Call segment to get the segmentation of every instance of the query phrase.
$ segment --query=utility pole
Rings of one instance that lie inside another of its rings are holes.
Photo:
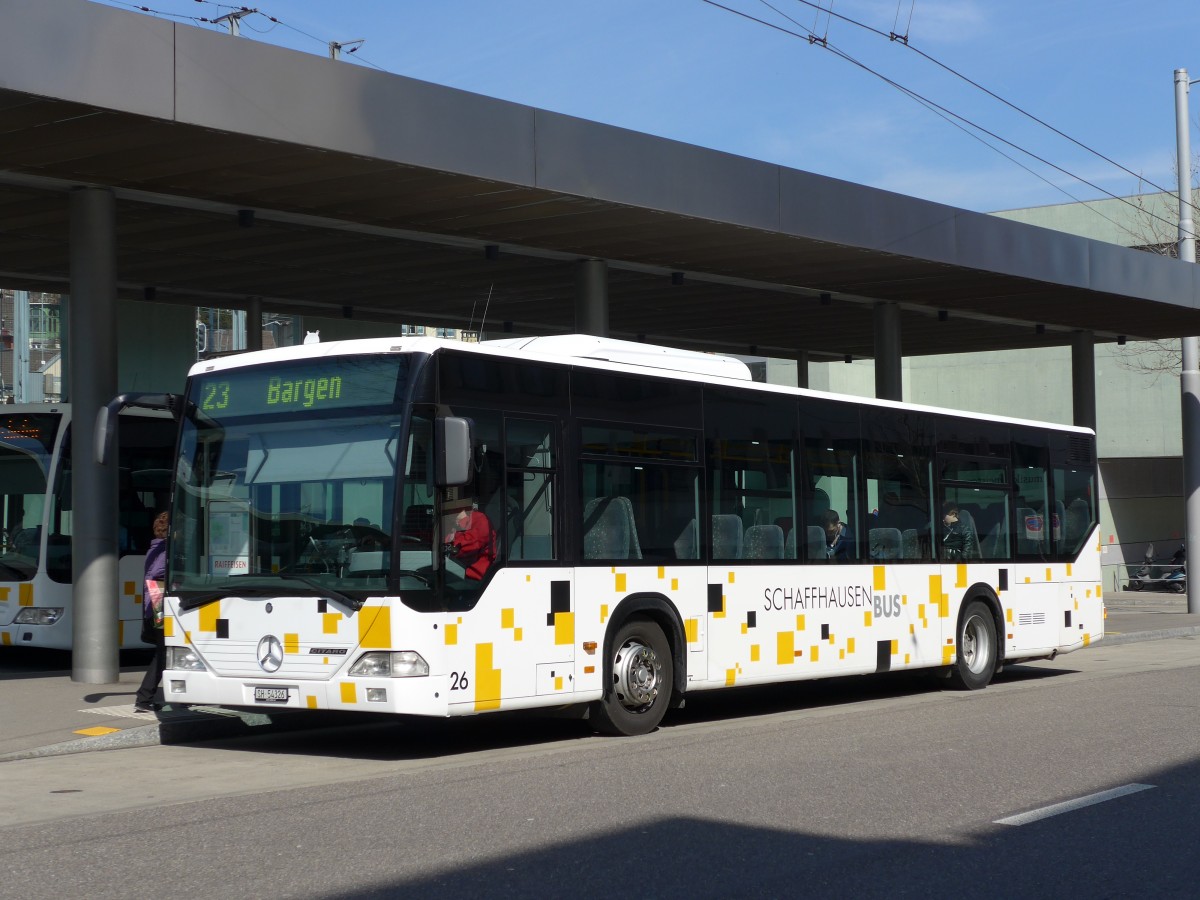
[[[229,30],[231,36],[240,36],[240,20],[246,16],[257,13],[258,9],[251,9],[243,8],[243,9],[218,17],[213,20],[213,24],[225,25]]]
[[[340,60],[344,49],[349,53],[353,53],[357,51],[365,41],[365,39],[357,39],[345,42],[331,41],[328,42],[329,54],[329,58],[335,60]]]
[[[1200,552],[1200,337],[1181,337],[1182,362],[1181,383],[1181,427],[1185,507],[1185,552],[1188,560],[1194,560]],[[1179,206],[1178,251],[1180,260],[1195,264],[1195,237],[1192,214],[1191,165],[1188,101],[1189,83],[1187,69],[1178,69],[1174,72],[1177,142],[1178,197]],[[1200,581],[1189,577],[1187,585],[1187,609],[1189,614],[1200,613]]]

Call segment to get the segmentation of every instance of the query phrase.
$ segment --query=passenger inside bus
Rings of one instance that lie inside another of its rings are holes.
[[[840,521],[839,515],[835,510],[829,509],[822,515],[822,525],[825,531],[826,539],[825,555],[827,559],[836,562],[846,562],[855,560],[854,543],[854,537],[847,526]]]
[[[979,545],[973,522],[969,515],[961,511],[956,501],[948,500],[943,505],[943,535],[941,543],[942,559],[946,561],[961,561],[980,558]]]

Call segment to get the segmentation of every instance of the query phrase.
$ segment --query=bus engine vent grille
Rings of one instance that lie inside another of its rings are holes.
[[[1080,435],[1072,435],[1069,440],[1068,451],[1068,462],[1083,464],[1091,464],[1093,460],[1093,442],[1090,436]]]
[[[1040,625],[1045,624],[1046,618],[1044,611],[1036,613],[1020,613],[1018,616],[1018,625]]]

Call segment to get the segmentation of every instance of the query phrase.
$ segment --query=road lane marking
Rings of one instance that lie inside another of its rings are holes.
[[[1028,824],[1043,819],[1084,808],[1135,793],[1154,788],[1154,785],[1140,784],[1132,784],[1060,803],[994,821],[994,824],[1017,826]]]

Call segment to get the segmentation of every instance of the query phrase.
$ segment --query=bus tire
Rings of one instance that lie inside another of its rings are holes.
[[[998,649],[996,625],[990,606],[979,600],[971,600],[964,608],[960,617],[957,636],[957,660],[950,673],[951,682],[958,688],[964,690],[978,690],[987,686],[996,671],[998,658]]]
[[[601,734],[627,736],[647,734],[661,722],[671,700],[673,680],[673,669],[671,649],[661,628],[651,619],[641,616],[631,616],[617,629],[609,644],[610,676],[602,699],[592,704],[589,718],[594,729]]]

